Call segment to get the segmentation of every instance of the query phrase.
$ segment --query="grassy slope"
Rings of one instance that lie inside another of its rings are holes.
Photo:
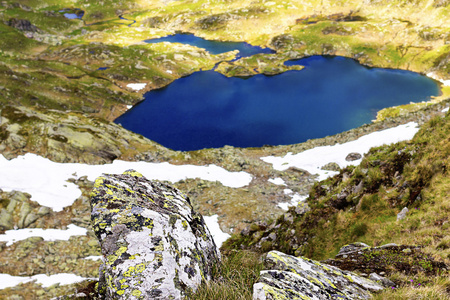
[[[295,255],[303,255],[314,259],[323,260],[334,256],[343,245],[358,241],[373,246],[391,243],[423,246],[423,251],[448,264],[450,260],[449,218],[450,206],[450,177],[448,170],[450,163],[450,113],[445,117],[437,116],[421,128],[412,141],[372,149],[359,166],[343,169],[339,175],[316,184],[307,200],[311,210],[303,216],[295,213],[293,209],[287,214],[274,221],[280,227],[269,226],[267,230],[260,230],[256,224],[250,227],[252,233],[248,235],[237,234],[225,243],[223,250],[246,248],[260,253],[275,249]],[[404,286],[394,291],[385,291],[378,299],[407,299],[402,297],[437,299],[449,299],[447,290],[449,286],[446,273],[435,278],[427,278],[419,273],[412,277],[406,277],[400,273],[392,275],[394,279],[402,281]],[[397,221],[397,214],[404,207],[408,207],[410,211],[404,220]],[[275,241],[267,240],[261,243],[261,239],[273,232],[278,236]],[[422,283],[422,287],[414,286],[415,297],[411,297],[411,281]],[[287,221],[288,214],[294,216],[294,222]],[[363,187],[358,191],[354,188],[361,183]]]

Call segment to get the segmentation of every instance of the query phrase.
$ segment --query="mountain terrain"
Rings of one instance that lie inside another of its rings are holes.
[[[446,267],[449,263],[450,247],[448,232],[450,131],[449,127],[450,63],[450,4],[449,0],[273,1],[209,1],[203,0],[181,1],[3,0],[0,5],[0,151],[7,164],[31,154],[62,164],[109,165],[117,161],[198,166],[214,165],[230,172],[244,172],[252,178],[248,184],[233,186],[196,176],[174,181],[173,185],[188,194],[195,209],[205,216],[217,215],[221,230],[233,236],[222,246],[224,261],[220,280],[208,286],[202,286],[193,299],[251,299],[251,288],[261,267],[258,259],[261,254],[274,250],[318,260],[332,259],[344,245],[359,241],[373,247],[396,243],[400,250],[418,248],[410,256],[383,253],[378,260],[368,260],[368,256],[330,262],[342,268],[368,275],[371,271],[381,272],[396,284],[396,288],[386,290],[374,296],[380,299],[450,299],[450,284]],[[214,70],[228,76],[273,75],[290,70],[283,62],[312,55],[338,55],[352,58],[367,66],[409,70],[429,76],[440,82],[441,95],[425,103],[413,103],[380,111],[375,122],[336,135],[292,145],[237,148],[230,146],[186,152],[174,151],[125,129],[112,121],[142,100],[145,92],[166,86],[175,80],[201,70]],[[69,229],[72,224],[88,230],[86,234],[75,235],[66,240],[50,241],[37,236],[11,243],[0,242],[0,273],[18,277],[72,273],[85,278],[98,278],[99,260],[85,258],[100,256],[100,249],[91,228],[89,197],[95,180],[81,173],[67,180],[67,186],[74,185],[79,192],[72,203],[59,210],[44,206],[32,199],[36,196],[25,188],[48,174],[35,171],[31,178],[22,176],[22,188],[0,190],[0,230],[4,232],[15,229]],[[413,139],[371,149],[358,163],[348,166],[322,164],[329,177],[321,181],[317,174],[295,166],[281,170],[261,158],[268,157],[284,157],[320,147],[349,143],[370,134],[397,127],[414,121],[421,128]],[[240,41],[271,49],[275,52],[237,59],[235,51],[214,55],[201,48],[177,43],[147,44],[145,40],[169,35],[185,31],[209,40]],[[48,299],[86,289],[86,284],[44,284],[29,281],[0,289],[0,299]],[[397,214],[405,207],[409,208],[405,218],[397,220]],[[142,90],[130,88],[135,83],[146,84]],[[237,276],[233,271],[238,265],[242,271]]]

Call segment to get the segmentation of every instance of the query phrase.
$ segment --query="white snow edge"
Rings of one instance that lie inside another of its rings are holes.
[[[45,241],[68,240],[73,236],[77,236],[86,235],[88,229],[81,227],[77,226],[73,224],[67,226],[68,230],[52,229],[30,228],[14,230],[9,230],[5,231],[5,234],[0,234],[0,241],[7,241],[6,246],[9,246],[16,242],[32,237],[42,237]]]
[[[268,179],[268,181],[276,185],[286,185],[283,179],[278,177],[279,178],[275,178],[271,179],[273,178]]]
[[[218,215],[213,215],[211,216],[205,216],[203,217],[208,228],[210,232],[217,247],[220,248],[223,242],[227,240],[230,236],[229,234],[223,232],[220,228],[218,221]]]
[[[9,287],[13,287],[21,283],[26,283],[32,281],[36,281],[36,284],[41,284],[43,288],[49,287],[53,285],[58,283],[62,285],[72,284],[75,283],[90,279],[95,280],[98,278],[85,278],[74,274],[66,273],[62,273],[58,274],[48,275],[44,274],[40,274],[29,277],[18,276],[14,276],[7,274],[0,274],[0,289],[4,289]]]
[[[144,89],[146,87],[147,83],[129,83],[131,84],[127,84],[126,86],[131,89],[137,91]]]
[[[358,165],[363,159],[348,162],[345,159],[348,154],[352,152],[357,152],[361,154],[366,154],[370,148],[385,144],[389,144],[412,139],[419,129],[417,123],[413,122],[408,123],[395,127],[371,133],[361,137],[356,140],[342,144],[338,144],[331,146],[322,146],[310,149],[297,154],[288,153],[283,157],[277,157],[273,156],[261,157],[261,160],[272,164],[275,170],[283,171],[291,167],[299,168],[307,171],[313,175],[319,175],[317,179],[319,181],[323,180],[338,173],[338,172],[323,170],[320,168],[330,162],[335,162],[342,168],[351,165]]]
[[[31,200],[38,202],[40,205],[50,207],[55,211],[61,211],[64,207],[69,206],[81,195],[81,191],[76,184],[66,181],[71,178],[76,179],[86,175],[89,180],[93,181],[104,173],[115,174],[122,174],[125,170],[134,169],[150,180],[163,180],[174,182],[189,178],[198,178],[210,181],[218,181],[227,187],[236,188],[248,185],[253,178],[248,172],[231,172],[215,165],[200,166],[194,165],[174,165],[167,163],[131,162],[116,160],[111,164],[99,165],[93,165],[70,163],[58,163],[34,154],[28,153],[9,161],[0,154],[0,188],[4,191],[19,191],[31,194]]]
[[[445,86],[450,86],[450,80],[445,80],[439,77],[436,73],[432,72],[431,72],[427,74],[425,74],[429,77],[433,79],[442,83],[444,87]]]

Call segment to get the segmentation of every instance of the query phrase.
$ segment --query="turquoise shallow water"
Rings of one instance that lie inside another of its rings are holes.
[[[412,72],[364,67],[350,58],[314,56],[286,64],[304,64],[305,69],[298,71],[290,71],[274,76],[257,75],[246,79],[238,78],[228,78],[214,71],[197,72],[187,77],[179,79],[165,88],[147,93],[144,101],[120,117],[115,121],[128,129],[141,134],[169,148],[177,150],[192,150],[229,145],[240,147],[256,147],[264,145],[274,145],[300,143],[308,139],[324,137],[357,127],[374,119],[377,111],[383,108],[413,102],[429,100],[430,96],[439,94],[439,87],[433,80]]]

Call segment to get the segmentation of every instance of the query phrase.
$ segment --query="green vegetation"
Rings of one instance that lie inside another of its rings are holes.
[[[297,214],[293,208],[267,228],[250,227],[250,233],[235,235],[223,245],[223,250],[242,247],[263,252],[274,249],[295,255],[303,255],[315,259],[326,259],[334,256],[342,246],[357,241],[376,246],[392,243],[403,245],[417,245],[423,248],[424,252],[447,264],[450,260],[450,244],[447,235],[448,227],[450,180],[448,173],[450,150],[450,113],[445,117],[437,116],[424,125],[412,141],[370,149],[360,166],[343,169],[337,176],[315,184],[307,201],[312,210],[304,214]],[[448,276],[445,270],[443,274],[429,280],[425,287],[414,287],[420,291],[419,295],[434,295],[432,299],[437,299],[438,295],[442,295],[442,280],[440,276]],[[399,281],[399,285],[402,289],[383,293],[384,297],[408,294],[406,281]],[[417,259],[412,261],[419,270],[428,271],[433,267],[426,261]],[[410,211],[403,220],[397,220],[397,214],[404,207],[408,207]],[[411,274],[410,279],[417,281],[421,274]],[[266,237],[275,232],[277,239],[272,241]],[[432,287],[434,283],[438,285],[435,292]],[[294,220],[288,220],[287,215],[292,216]]]
[[[207,284],[201,285],[197,291],[193,294],[188,296],[188,299],[208,300],[211,299],[252,299],[253,285],[259,277],[259,274],[263,267],[263,266],[258,254],[246,251],[232,251],[224,255],[222,264],[215,272],[215,279]]]

